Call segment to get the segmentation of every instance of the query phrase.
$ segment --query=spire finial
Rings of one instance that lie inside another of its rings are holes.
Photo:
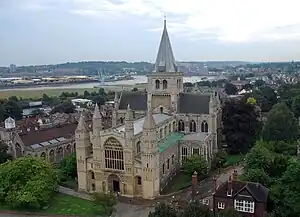
[[[166,13],[164,13],[164,28],[166,28],[166,21],[167,17]]]

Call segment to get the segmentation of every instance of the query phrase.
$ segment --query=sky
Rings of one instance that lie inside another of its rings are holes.
[[[266,61],[283,61],[300,60],[300,27],[299,2],[295,0],[0,0],[0,66],[17,65],[54,64],[67,62],[96,60],[111,61],[143,61],[154,62],[162,32],[164,16],[166,16],[168,29],[176,61],[211,61],[215,60]]]

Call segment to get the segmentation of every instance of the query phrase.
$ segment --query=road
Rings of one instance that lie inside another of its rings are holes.
[[[128,203],[120,202],[116,206],[116,213],[115,217],[148,217],[149,211],[153,210],[153,208],[157,200],[151,201],[146,201],[138,200],[140,201],[131,200],[126,202]],[[212,180],[213,179],[209,178],[199,183],[197,198],[195,199],[201,199],[211,195],[212,189]],[[228,170],[225,172],[217,176],[217,186],[228,180],[228,178],[233,172],[235,168],[240,175],[242,172],[242,167],[237,167]],[[187,189],[186,191],[182,192],[175,196],[176,199],[181,200],[187,201],[191,199],[191,190]],[[3,214],[0,213],[0,217],[27,217],[31,215]],[[169,197],[160,198],[159,201],[170,201],[173,199],[171,196]],[[32,215],[38,217],[48,217],[46,216]]]

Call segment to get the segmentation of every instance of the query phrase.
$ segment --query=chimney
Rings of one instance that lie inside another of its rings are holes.
[[[214,175],[213,177],[212,182],[212,193],[214,194],[216,192],[217,186],[217,179]]]
[[[232,176],[229,176],[228,184],[227,189],[227,196],[231,197],[232,195],[233,188],[232,187]]]
[[[237,170],[235,169],[233,173],[232,178],[233,180],[237,180],[238,174]]]

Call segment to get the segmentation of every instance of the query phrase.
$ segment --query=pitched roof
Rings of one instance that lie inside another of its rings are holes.
[[[180,93],[179,95],[178,108],[177,107],[178,113],[183,113],[202,114],[209,114],[209,109],[210,95],[206,95],[194,93]]]
[[[20,137],[26,147],[27,146],[37,144],[50,140],[61,137],[69,138],[74,136],[75,130],[77,126],[77,122],[72,124],[67,124],[50,128],[47,128],[39,130],[34,131],[30,131],[25,134],[20,134]]]
[[[143,111],[147,110],[147,93],[145,92],[141,92],[137,91],[139,92],[122,92],[121,98],[120,100],[119,109],[124,110],[126,110],[129,103],[131,109],[134,110],[138,110]]]
[[[259,183],[245,182],[234,180],[232,180],[232,187],[233,191],[232,193],[233,197],[234,197],[240,193],[242,191],[246,189],[252,196],[257,202],[261,202],[266,203],[267,201],[268,193],[268,189]],[[219,197],[223,197],[223,198],[227,197],[228,183],[228,181],[227,181],[220,185],[216,191],[215,196]]]
[[[153,72],[159,73],[178,72],[178,68],[176,64],[175,59],[172,48],[167,29],[166,24],[166,20],[164,20],[164,27],[163,32],[160,43],[158,51],[154,68]]]

